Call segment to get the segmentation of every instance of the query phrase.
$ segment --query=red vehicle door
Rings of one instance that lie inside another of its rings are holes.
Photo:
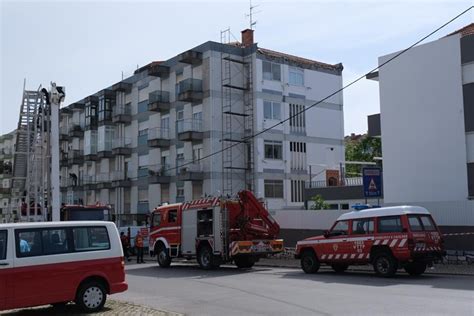
[[[11,270],[13,269],[13,261],[12,252],[9,248],[9,243],[11,244],[8,237],[8,230],[4,229],[0,231],[0,310],[6,309],[7,301],[10,297],[7,297],[7,285],[8,279],[11,274]]]
[[[326,236],[327,236],[322,248],[323,248],[323,252],[320,257],[322,261],[329,262],[341,262],[343,259],[345,254],[348,254],[350,250],[350,244],[348,240],[349,228],[349,220],[337,221],[332,228]]]
[[[370,250],[374,241],[374,235],[375,231],[374,226],[374,218],[361,218],[359,219],[352,219],[352,225],[351,230],[349,238],[350,248],[350,253],[348,257],[349,261],[367,261],[370,256]]]

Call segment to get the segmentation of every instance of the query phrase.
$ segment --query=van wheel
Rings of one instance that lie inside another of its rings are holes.
[[[314,252],[310,250],[305,250],[307,251],[304,251],[301,257],[301,267],[304,272],[309,274],[311,273],[315,273],[319,270],[320,266],[320,263],[316,256]]]
[[[406,272],[410,275],[414,276],[418,276],[424,273],[427,267],[427,265],[426,263],[418,262],[411,262],[413,263],[408,263],[404,268]]]
[[[234,258],[234,262],[237,267],[242,269],[243,268],[251,268],[254,266],[255,262],[254,258],[250,256],[238,256]]]
[[[202,269],[207,270],[213,269],[219,267],[219,264],[213,254],[212,251],[211,247],[207,245],[206,245],[199,247],[197,255],[197,260],[199,264]]]
[[[385,277],[390,277],[394,276],[398,267],[397,262],[393,256],[389,253],[387,252],[380,252],[375,254],[373,261],[373,265],[375,273],[380,276]]]
[[[331,266],[333,270],[337,273],[341,273],[347,270],[348,269],[348,265],[346,264],[334,264]]]
[[[89,313],[93,313],[98,311],[102,309],[106,301],[106,292],[102,283],[96,281],[92,281],[86,283],[80,287],[77,293],[76,298],[76,303],[84,312]]]
[[[170,257],[168,252],[164,246],[159,246],[156,252],[155,253],[157,257],[157,262],[161,268],[167,268],[170,266],[171,262],[171,257]]]

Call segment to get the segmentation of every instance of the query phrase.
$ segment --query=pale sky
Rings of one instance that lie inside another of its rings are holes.
[[[24,79],[28,90],[35,90],[41,85],[48,87],[51,80],[66,87],[66,105],[81,99],[121,80],[122,71],[130,76],[138,65],[142,66],[154,60],[165,60],[209,40],[220,42],[220,31],[229,27],[236,38],[240,40],[240,31],[248,27],[248,1],[18,1],[0,0],[1,33],[0,134],[9,132],[17,127]],[[465,9],[474,4],[474,0],[419,0],[391,1],[377,0],[355,1],[275,1],[253,0],[254,5],[258,4],[256,19],[255,41],[262,47],[329,63],[342,62],[344,66],[343,77],[345,83],[375,67],[379,56],[404,49]],[[362,81],[344,91],[345,134],[367,132],[367,115],[379,113],[378,83],[367,80]],[[474,21],[474,9],[428,40],[435,40]]]

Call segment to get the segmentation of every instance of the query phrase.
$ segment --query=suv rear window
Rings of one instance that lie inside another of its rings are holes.
[[[410,225],[410,229],[413,231],[436,231],[436,228],[431,217],[427,215],[409,215],[408,218]]]
[[[432,216],[424,215],[423,215],[419,217],[421,220],[425,231],[435,231],[436,229],[435,225],[431,217]]]
[[[378,232],[381,233],[398,232],[402,232],[402,225],[401,221],[400,216],[392,216],[388,217],[382,217],[378,219]]]

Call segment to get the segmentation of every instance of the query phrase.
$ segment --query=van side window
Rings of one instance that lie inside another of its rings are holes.
[[[82,251],[88,251],[105,250],[110,249],[110,243],[108,233],[106,227],[74,227],[73,230],[74,246],[74,250],[79,252]]]
[[[177,210],[170,210],[168,213],[168,223],[173,223],[177,222]]]
[[[0,260],[4,260],[6,259],[7,241],[7,232],[6,230],[2,230],[1,232],[0,230]]]
[[[374,233],[374,220],[372,219],[359,219],[355,220],[355,218],[352,222],[352,234],[370,234]]]
[[[44,254],[54,254],[67,253],[69,252],[69,248],[66,229],[43,229],[42,232],[42,239]]]
[[[380,217],[378,220],[378,232],[381,233],[398,232],[402,232],[402,226],[400,216],[389,216],[387,217]]]
[[[425,215],[421,215],[420,218],[423,225],[425,231],[436,231],[436,228],[431,217],[432,216]]]
[[[38,256],[43,254],[43,250],[41,230],[39,229],[29,230],[25,229],[23,230],[16,230],[16,251],[17,257],[23,257]]]
[[[159,226],[161,222],[161,213],[154,213],[153,216],[152,220],[153,226]]]
[[[418,216],[416,215],[409,215],[408,218],[409,223],[410,227],[410,230],[415,232],[418,231],[423,231],[423,227],[420,221]]]

